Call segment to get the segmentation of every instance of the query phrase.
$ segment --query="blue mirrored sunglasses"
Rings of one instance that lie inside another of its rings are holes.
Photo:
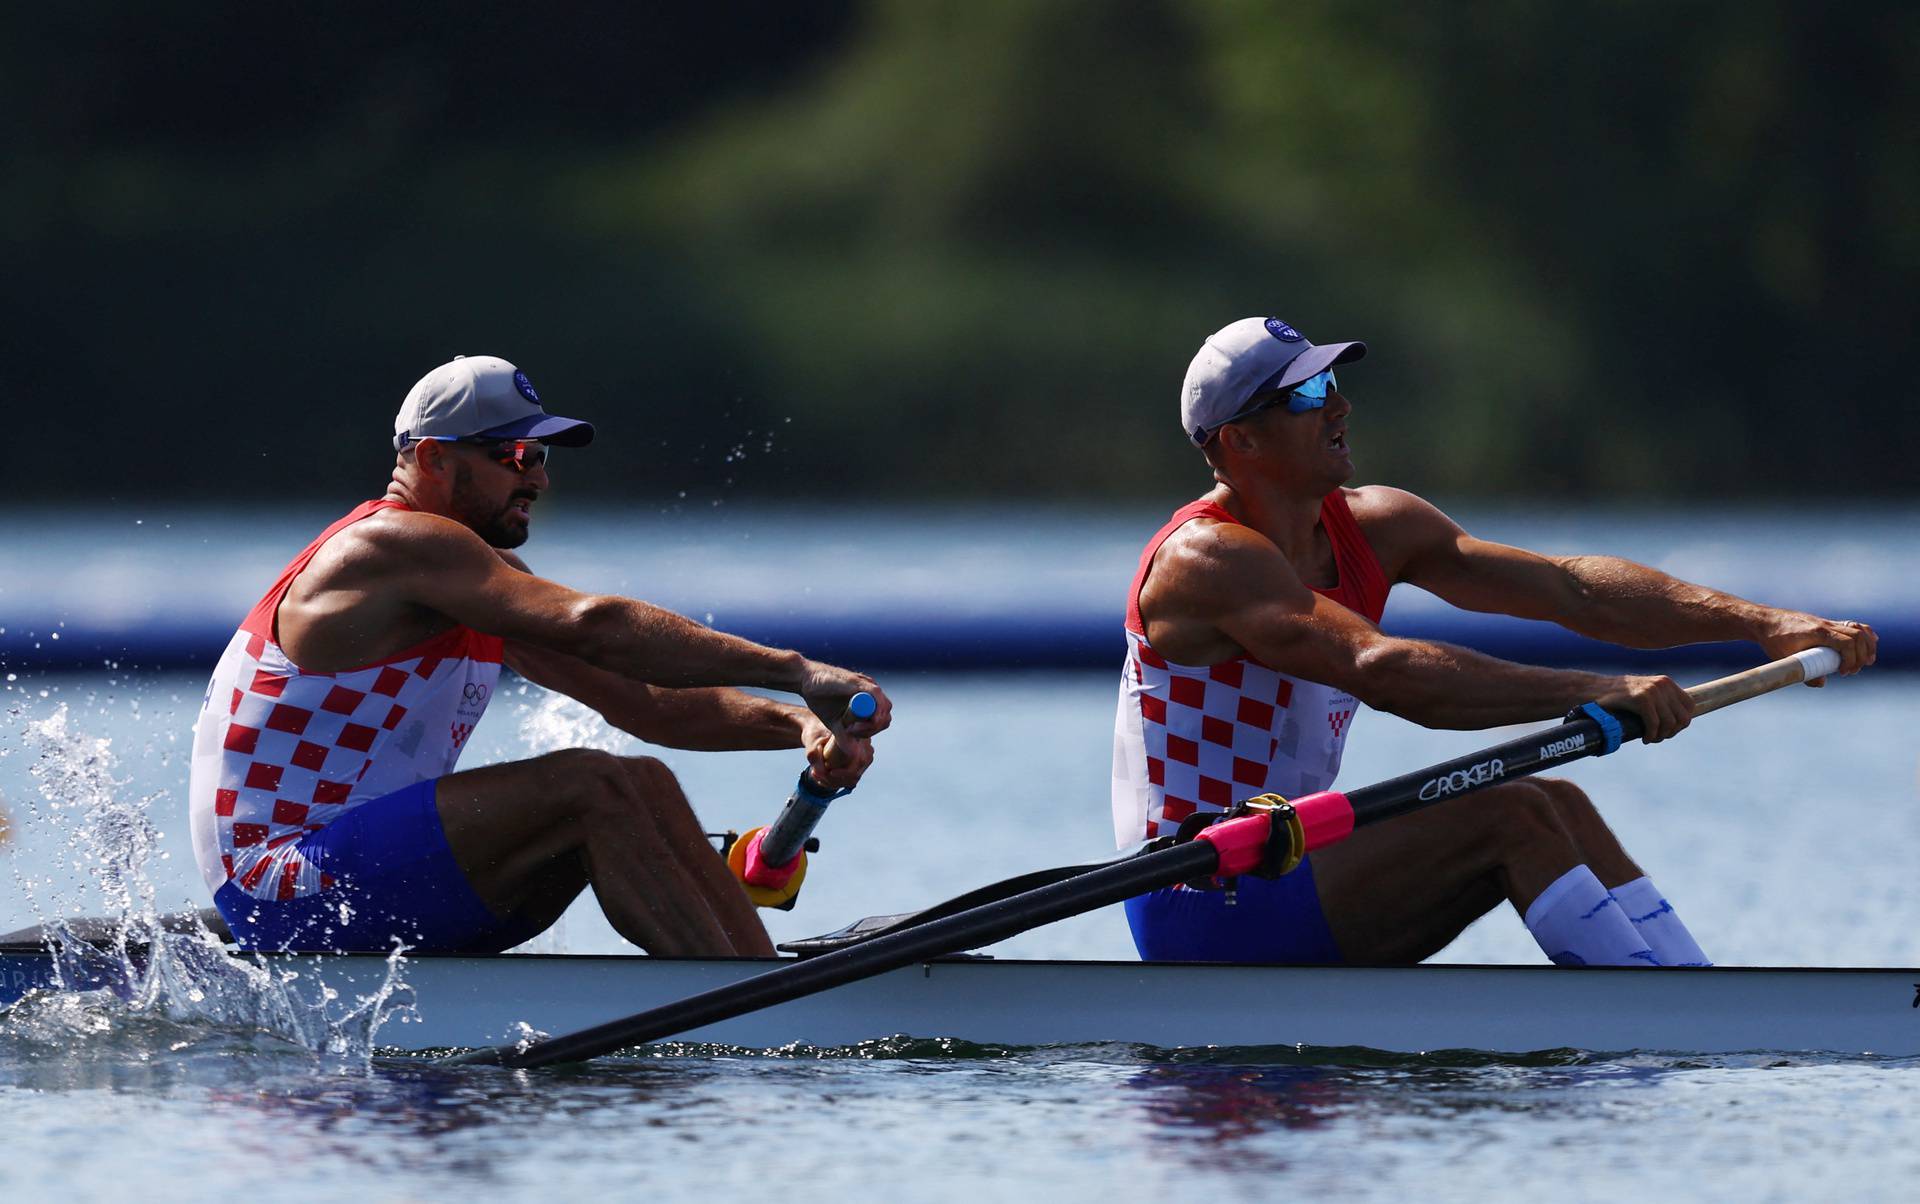
[[[1339,391],[1333,370],[1327,369],[1283,391],[1256,394],[1242,411],[1205,433],[1208,440],[1221,426],[1246,420],[1271,408],[1284,404],[1289,412],[1297,414],[1324,407],[1328,394]]]
[[[1333,371],[1329,368],[1300,383],[1287,392],[1287,406],[1290,412],[1299,413],[1323,407],[1329,393],[1337,392],[1338,386]]]

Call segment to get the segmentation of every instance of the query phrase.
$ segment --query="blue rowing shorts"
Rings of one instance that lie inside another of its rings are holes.
[[[1344,960],[1333,938],[1315,887],[1310,857],[1292,872],[1275,880],[1248,876],[1239,879],[1235,903],[1228,905],[1225,891],[1166,888],[1126,900],[1124,906],[1137,949],[1143,960],[1295,964],[1338,964]]]
[[[218,889],[213,900],[242,949],[272,951],[390,951],[397,940],[417,952],[498,952],[538,935],[527,922],[496,917],[472,889],[447,843],[435,802],[437,779],[429,779],[359,805],[299,841],[300,853],[334,881],[333,887],[282,902],[254,898],[229,881]]]

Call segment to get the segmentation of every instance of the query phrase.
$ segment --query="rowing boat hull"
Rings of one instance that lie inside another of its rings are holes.
[[[1666,970],[1524,966],[1302,967],[978,959],[955,959],[918,965],[684,1034],[685,1040],[758,1048],[803,1045],[833,1047],[898,1035],[1018,1046],[1116,1041],[1168,1047],[1274,1045],[1355,1046],[1402,1052],[1465,1049],[1515,1053],[1566,1048],[1602,1051],[1653,1050],[1709,1053],[1762,1050],[1920,1056],[1920,969],[1727,968]],[[505,955],[490,957],[418,956],[407,959],[402,976],[415,997],[407,1020],[389,1019],[376,1034],[378,1045],[413,1050],[496,1045],[536,1032],[571,1032],[743,979],[787,960],[664,959],[637,956]],[[376,993],[388,976],[384,957],[356,956],[266,958],[299,974],[291,988],[311,999],[328,987],[347,1001]],[[0,1006],[51,982],[52,960],[38,952],[0,952]]]

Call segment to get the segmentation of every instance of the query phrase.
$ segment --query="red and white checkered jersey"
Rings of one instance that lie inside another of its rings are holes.
[[[292,663],[276,641],[277,611],[291,584],[323,544],[342,529],[383,509],[406,509],[399,502],[365,502],[326,530],[293,561],[237,630],[213,672],[196,726],[189,795],[194,856],[212,891],[230,880],[254,898],[285,900],[310,894],[334,884],[298,853],[296,842],[366,801],[451,771],[496,686],[503,641],[461,626],[376,663],[334,673],[308,671]]]
[[[1148,643],[1138,597],[1157,550],[1176,529],[1197,518],[1237,522],[1221,505],[1204,499],[1182,507],[1146,546],[1130,591],[1126,627],[1128,646],[1119,692],[1114,747],[1112,808],[1117,846],[1123,848],[1176,829],[1182,819],[1198,811],[1221,811],[1250,796],[1271,792],[1290,798],[1332,787],[1359,703],[1345,691],[1282,673],[1246,655],[1206,667],[1171,663]],[[1378,623],[1390,585],[1339,489],[1324,498],[1320,518],[1334,548],[1338,585],[1317,591]]]

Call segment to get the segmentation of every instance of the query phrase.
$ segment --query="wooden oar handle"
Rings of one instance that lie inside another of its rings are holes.
[[[1841,665],[1841,656],[1834,649],[1822,647],[1805,650],[1782,659],[1687,689],[1694,702],[1696,715],[1708,713],[1786,686],[1824,677],[1837,671]]]

